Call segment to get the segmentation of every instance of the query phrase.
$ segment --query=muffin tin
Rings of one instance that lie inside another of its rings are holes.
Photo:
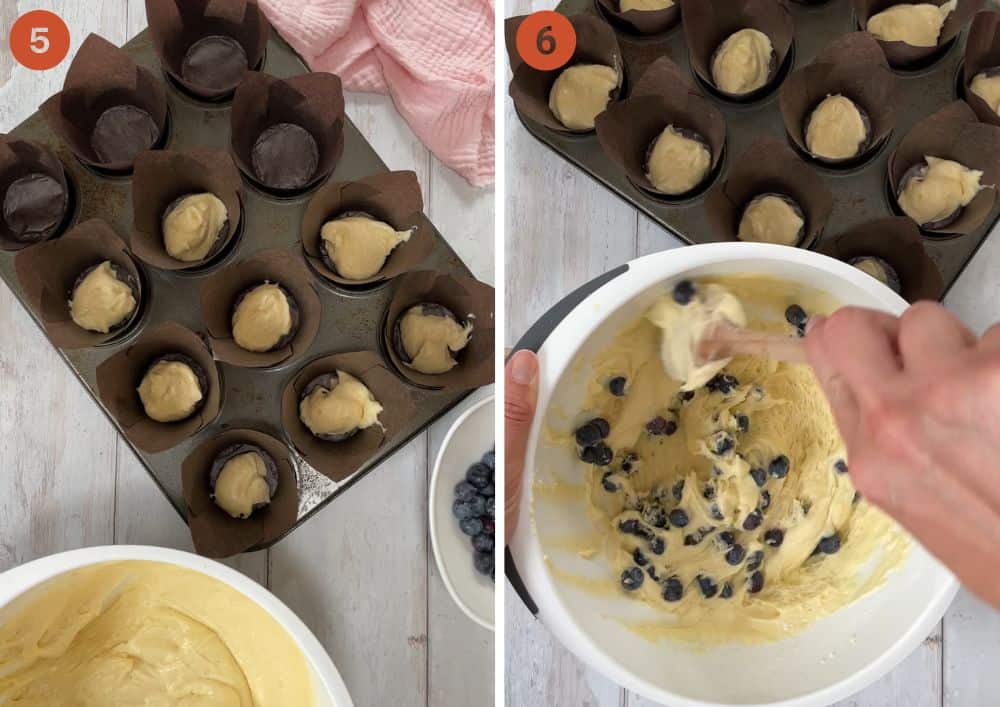
[[[182,486],[182,463],[190,454],[227,431],[250,427],[287,443],[298,481],[298,504],[291,530],[358,481],[467,395],[466,389],[433,390],[399,381],[407,391],[410,413],[356,471],[337,483],[312,467],[296,452],[281,424],[282,390],[305,365],[319,357],[346,351],[378,351],[385,368],[393,369],[385,348],[383,332],[387,308],[396,288],[393,280],[361,287],[337,286],[311,271],[313,285],[322,304],[322,321],[315,339],[304,353],[272,368],[237,367],[220,361],[221,414],[197,433],[164,451],[149,454],[130,443],[141,462],[184,520],[188,518]],[[135,343],[138,337],[167,322],[175,322],[195,332],[207,332],[200,304],[200,289],[206,280],[221,269],[265,250],[281,250],[303,261],[300,228],[306,206],[316,189],[286,199],[261,190],[243,177],[243,224],[235,244],[208,267],[192,272],[160,269],[140,263],[144,309],[138,322],[115,339],[88,348],[59,348],[60,353],[111,421],[115,416],[99,401],[96,370],[101,363]],[[122,238],[133,231],[132,176],[106,176],[79,161],[37,113],[10,132],[12,136],[45,144],[63,163],[71,188],[71,215],[67,230],[93,218],[105,220]],[[165,86],[169,107],[168,134],[162,147],[171,151],[202,147],[229,151],[231,102],[205,102],[189,96],[163,71],[147,29],[122,48],[136,63],[151,70]],[[348,182],[388,171],[385,165],[354,125],[344,117],[344,152],[328,181]],[[272,32],[260,71],[281,78],[304,74],[310,70],[284,41]],[[469,270],[434,227],[427,223],[433,245],[418,267],[448,275],[471,276]],[[40,327],[43,321],[20,284],[14,266],[16,251],[0,251],[0,275]],[[267,537],[253,549],[268,546],[282,537]]]
[[[832,40],[860,29],[851,0],[830,0],[821,3],[788,1],[794,23],[794,39],[786,63],[779,69],[776,84],[759,99],[744,103],[723,99],[694,72],[684,34],[683,19],[661,34],[641,36],[607,12],[604,0],[563,0],[556,9],[567,16],[590,12],[609,24],[615,30],[624,64],[625,97],[653,60],[665,55],[679,66],[686,80],[722,112],[726,122],[726,142],[721,167],[713,172],[708,185],[690,198],[668,202],[637,187],[622,169],[603,151],[595,133],[572,134],[547,127],[518,112],[519,117],[529,132],[685,242],[693,244],[725,240],[711,221],[716,214],[711,199],[732,172],[738,157],[760,138],[770,138],[795,147],[787,136],[779,104],[780,84],[791,71],[808,65]],[[888,182],[888,161],[897,145],[916,123],[962,97],[962,69],[967,27],[935,61],[917,70],[893,70],[900,84],[894,130],[882,145],[859,165],[843,169],[833,168],[796,152],[819,178],[833,197],[824,232],[805,247],[822,250],[831,240],[863,223],[900,214]],[[995,205],[985,222],[968,234],[950,237],[924,233],[920,241],[940,272],[945,285],[935,293],[942,297],[998,222],[1000,215]]]

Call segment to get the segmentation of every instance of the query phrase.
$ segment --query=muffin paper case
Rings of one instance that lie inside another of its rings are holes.
[[[709,183],[722,155],[725,144],[726,130],[725,118],[718,109],[691,86],[677,65],[667,57],[662,57],[649,66],[639,79],[628,98],[612,105],[596,119],[597,136],[604,151],[614,163],[623,169],[634,184],[655,194],[660,194],[646,176],[646,165],[649,149],[655,139],[669,124],[697,133],[707,142],[711,152],[711,167],[704,183]],[[667,198],[686,198],[684,194],[675,196],[661,195]],[[698,185],[689,194],[703,189],[705,185]]]
[[[387,366],[381,356],[369,350],[328,355],[315,359],[299,370],[284,388],[282,396],[282,425],[287,436],[293,445],[311,466],[335,481],[340,481],[350,476],[367,461],[382,444],[395,436],[403,423],[413,410],[412,392]],[[334,373],[339,370],[360,379],[384,408],[378,417],[380,424],[365,429],[342,441],[328,441],[315,437],[301,420],[299,414],[299,403],[312,382],[321,376]]]
[[[894,199],[907,170],[923,162],[927,155],[957,161],[968,168],[984,171],[980,182],[984,187],[953,222],[940,228],[920,228],[926,233],[946,236],[966,234],[978,228],[990,214],[996,200],[996,186],[1000,180],[1000,127],[979,122],[971,107],[963,101],[954,101],[917,123],[900,142],[888,162],[890,188]]]
[[[45,146],[37,142],[17,138],[11,135],[0,134],[0,204],[2,204],[9,188],[13,182],[31,174],[43,174],[55,180],[62,188],[64,193],[63,212],[60,223],[40,240],[18,240],[5,218],[0,218],[0,249],[7,251],[18,251],[42,240],[48,240],[56,237],[65,229],[69,207],[69,187],[64,167],[58,158]]]
[[[713,225],[720,240],[737,240],[738,225],[746,206],[754,197],[768,193],[783,194],[796,202],[804,214],[804,235],[796,247],[809,248],[823,231],[833,203],[833,197],[821,179],[785,142],[769,137],[761,137],[741,155],[736,158],[726,180],[711,191],[706,201],[707,218]]]
[[[163,451],[177,445],[210,423],[218,416],[221,406],[221,383],[217,365],[210,349],[198,334],[175,322],[166,322],[144,332],[137,341],[101,363],[96,370],[98,393],[102,402],[121,427],[125,436],[138,447],[149,452]],[[185,420],[169,423],[158,422],[146,417],[137,389],[150,364],[157,358],[167,354],[181,354],[193,360],[203,371],[207,381],[204,403],[200,410]]]
[[[111,171],[126,171],[132,168],[132,162],[102,162],[91,145],[91,135],[97,120],[105,110],[118,105],[132,105],[147,111],[158,129],[160,143],[166,137],[167,101],[163,84],[151,71],[136,64],[128,54],[95,33],[85,39],[70,66],[61,92],[54,95],[40,106],[40,110],[51,128],[83,162]]]
[[[1000,11],[979,12],[973,19],[968,35],[966,46],[963,79],[964,97],[981,121],[1000,126],[1000,116],[981,98],[970,91],[969,87],[974,77],[981,72],[992,69],[1000,69]]]
[[[709,86],[715,87],[711,70],[712,58],[717,48],[732,34],[742,29],[755,29],[768,36],[772,44],[775,62],[770,82],[763,87],[743,96],[733,96],[732,100],[745,101],[768,91],[774,84],[775,74],[783,64],[790,49],[794,33],[793,20],[789,9],[783,0],[680,0],[685,36],[689,48],[692,70]],[[726,96],[725,92],[719,91],[720,95]]]
[[[185,80],[182,75],[182,65],[187,51],[196,41],[214,35],[232,38],[241,45],[247,57],[248,69],[252,70],[260,65],[270,33],[270,25],[255,0],[146,0],[145,5],[152,43],[165,71],[179,84],[194,95],[209,99],[219,99],[231,94],[234,89],[212,90]]]
[[[187,456],[181,466],[182,483],[191,535],[196,551],[203,556],[221,558],[238,554],[278,538],[292,527],[296,519],[299,501],[295,467],[288,447],[276,438],[253,429],[232,429],[204,441]],[[210,480],[211,467],[217,456],[228,448],[242,444],[253,445],[265,451],[274,460],[278,473],[278,487],[268,507],[256,511],[247,519],[233,518],[213,501]]]
[[[300,356],[310,347],[320,327],[322,308],[308,269],[298,253],[275,249],[262,251],[239,263],[227,266],[207,278],[201,286],[201,309],[216,359],[237,366],[249,368],[269,367],[288,362]],[[274,351],[259,353],[242,349],[232,338],[232,315],[241,295],[248,290],[266,282],[279,285],[293,298],[298,324],[295,334],[287,344]]]
[[[924,247],[919,229],[908,217],[889,217],[859,224],[848,231],[823,241],[817,251],[846,262],[858,257],[875,256],[889,263],[899,276],[902,297],[911,303],[920,300],[938,300],[944,292],[944,285],[940,272]]]
[[[870,125],[870,136],[860,155],[842,160],[830,160],[813,156],[819,161],[829,164],[858,160],[882,144],[894,128],[897,103],[898,79],[889,68],[882,52],[873,36],[863,31],[841,36],[823,50],[814,63],[796,70],[789,75],[781,87],[779,100],[786,131],[796,146],[805,153],[810,154],[805,138],[806,124],[813,110],[829,95],[840,94],[854,102],[868,117]]]
[[[167,270],[181,270],[199,267],[217,256],[239,231],[242,218],[242,180],[229,154],[224,151],[204,148],[197,148],[183,151],[146,151],[136,161],[132,187],[133,217],[133,230],[130,240],[132,251],[139,259],[156,268]],[[163,218],[166,211],[179,197],[201,192],[213,193],[225,204],[228,217],[222,233],[213,246],[207,257],[199,261],[185,262],[169,256],[164,246]]]
[[[984,0],[957,0],[957,6],[946,18],[940,32],[937,45],[933,47],[918,47],[898,41],[878,41],[890,65],[897,68],[904,68],[930,59],[940,51],[960,33],[962,29],[983,5]],[[901,4],[907,0],[853,0],[855,14],[861,31],[866,29],[869,18],[894,5]],[[950,0],[918,0],[940,6]]]
[[[432,271],[418,271],[399,276],[395,292],[389,304],[383,328],[383,342],[393,365],[406,380],[418,386],[449,391],[462,390],[480,387],[494,382],[494,331],[495,325],[494,302],[494,288],[471,277],[454,276]],[[408,307],[422,303],[438,304],[450,310],[459,320],[473,323],[473,329],[467,346],[454,356],[458,363],[451,371],[436,375],[424,374],[411,368],[404,363],[396,346],[396,325]]]
[[[505,25],[508,53],[513,75],[509,88],[509,93],[518,112],[534,122],[561,133],[591,132],[570,130],[557,120],[549,108],[549,96],[552,86],[563,70],[576,64],[599,64],[615,68],[619,75],[618,89],[612,97],[612,102],[622,85],[624,69],[621,52],[614,30],[605,22],[594,14],[578,14],[568,17],[576,32],[576,47],[573,54],[564,67],[551,71],[536,70],[521,61],[515,47],[515,38],[518,27],[525,16],[512,17],[506,20]]]
[[[319,154],[317,167],[308,184],[297,191],[308,189],[327,177],[335,168],[341,157],[344,147],[344,98],[340,78],[333,74],[321,72],[308,73],[282,80],[260,72],[249,72],[241,85],[237,89],[232,104],[232,151],[238,168],[255,183],[261,184],[253,167],[252,152],[256,140],[268,128],[281,123],[292,123],[308,131],[316,142]],[[281,192],[282,189],[262,184],[265,189]]]
[[[620,11],[620,0],[596,0],[601,11],[615,24],[629,31],[642,35],[652,35],[664,32],[675,26],[681,19],[680,6],[676,0],[673,5],[665,9],[649,11],[629,10],[624,12]]]
[[[330,281],[349,286],[363,285],[381,282],[416,268],[429,254],[433,247],[429,222],[422,213],[423,203],[420,186],[413,171],[398,171],[378,174],[353,182],[333,182],[323,185],[311,198],[304,214],[301,231],[302,247],[310,265],[321,275]],[[397,232],[415,228],[408,240],[395,247],[378,273],[371,277],[359,280],[344,279],[328,266],[324,259],[321,232],[323,225],[337,217],[351,212],[361,212],[390,224]]]
[[[47,334],[56,346],[66,349],[77,349],[97,346],[120,336],[136,321],[143,309],[142,279],[137,265],[131,256],[125,243],[105,221],[93,219],[78,225],[61,238],[36,245],[20,252],[15,258],[15,267],[18,279],[31,306],[40,317]],[[85,270],[108,260],[127,274],[129,285],[137,302],[136,309],[123,325],[105,334],[83,329],[72,320],[69,301],[78,278]]]

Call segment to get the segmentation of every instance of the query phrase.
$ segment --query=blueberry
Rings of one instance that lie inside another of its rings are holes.
[[[643,508],[642,515],[644,521],[649,524],[657,528],[665,528],[667,525],[667,515],[665,510],[659,504],[650,504]]]
[[[747,561],[747,570],[752,572],[760,568],[764,559],[764,552],[761,550],[757,550],[749,555]]]
[[[664,581],[663,598],[669,602],[675,602],[680,600],[683,595],[683,585],[677,576],[673,576]]]
[[[694,546],[699,544],[703,540],[703,536],[699,531],[694,533],[685,535],[682,543],[686,546]]]
[[[702,495],[706,500],[710,500],[714,499],[716,494],[716,490],[714,486],[708,483],[703,490]]]
[[[494,558],[492,552],[477,552],[474,559],[474,563],[476,570],[485,575],[491,575],[494,571]]]
[[[784,531],[779,528],[771,528],[764,532],[764,543],[771,547],[779,547],[782,543],[784,539]]]
[[[639,460],[639,458],[637,454],[633,452],[627,452],[622,459],[621,465],[622,471],[629,473],[633,471]]]
[[[609,391],[612,395],[620,397],[625,395],[627,382],[626,377],[618,376],[611,379],[608,384]]]
[[[608,445],[603,442],[599,442],[591,448],[594,450],[594,464],[601,466],[606,466],[610,464],[614,457],[614,452]]]
[[[483,533],[472,537],[472,547],[478,552],[491,553],[494,548],[494,537]]]
[[[808,320],[808,315],[802,307],[796,304],[791,304],[785,311],[785,318],[788,323],[797,328],[804,328]]]
[[[635,548],[632,555],[633,559],[636,564],[640,566],[644,566],[648,563],[648,559],[646,557],[642,552],[640,548]]]
[[[491,450],[484,454],[481,460],[482,463],[492,470],[495,470],[495,450]]]
[[[834,554],[839,551],[841,544],[839,534],[835,533],[831,535],[821,538],[816,547],[815,553],[830,554]]]
[[[682,391],[680,394],[681,400],[684,402],[690,402],[695,396],[695,391]]]
[[[754,594],[760,592],[764,585],[764,576],[762,572],[758,570],[753,572],[750,576],[748,582],[748,587],[747,589],[748,593]]]
[[[734,546],[735,542],[735,536],[733,532],[729,531],[721,531],[718,536],[719,540],[723,543],[725,547],[730,547]]]
[[[713,392],[718,392],[724,395],[729,395],[733,390],[739,386],[739,381],[734,376],[719,373],[706,383],[706,388]]]
[[[619,522],[619,530],[625,534],[642,536],[645,535],[645,531],[641,526],[638,520],[629,518],[631,519],[626,519]]]
[[[460,527],[463,533],[471,537],[478,535],[483,532],[484,528],[483,522],[477,517],[468,517],[460,521]]]
[[[683,306],[689,304],[695,295],[696,290],[694,284],[689,280],[682,280],[675,285],[672,292],[672,296],[675,302]]]
[[[762,512],[767,510],[771,504],[771,495],[767,490],[763,490],[761,494],[760,508]]]
[[[477,488],[468,482],[463,480],[456,485],[454,493],[456,499],[460,501],[466,501],[479,494]]]
[[[723,599],[730,599],[733,595],[733,591],[732,587],[730,583],[726,582],[723,586],[721,591],[719,597]]]
[[[646,569],[647,575],[656,582],[660,581],[659,577],[654,567],[651,563]]]
[[[575,433],[575,438],[578,445],[584,447],[590,446],[595,444],[606,437],[609,432],[609,426],[606,420],[602,418],[595,418],[580,426]]]
[[[662,416],[656,416],[646,424],[645,428],[648,434],[652,436],[668,436],[674,434],[677,429],[677,423],[673,420],[668,420]]]
[[[733,566],[739,565],[742,561],[745,555],[745,550],[741,544],[733,544],[731,548],[726,552],[725,557],[727,563]]]
[[[682,497],[685,484],[685,479],[680,479],[673,485],[672,490],[672,494],[676,501],[680,501]]]
[[[709,446],[712,452],[719,456],[725,455],[735,447],[736,441],[734,437],[728,432],[724,430],[720,430],[713,433]]]
[[[626,569],[621,573],[620,581],[623,588],[628,591],[633,591],[641,586],[644,580],[644,575],[641,568],[633,566]]]
[[[491,536],[495,534],[495,525],[494,520],[490,517],[483,517],[480,519],[483,523],[483,533]]]
[[[669,521],[673,526],[682,528],[688,525],[689,521],[689,518],[686,512],[680,508],[675,508],[669,512]]]
[[[601,481],[602,486],[606,492],[616,492],[621,490],[621,486],[617,483],[613,477],[613,472],[609,471],[603,474]]]
[[[856,491],[852,500],[852,504],[856,504],[857,503],[862,499],[862,495],[858,492]]]
[[[762,487],[766,484],[767,478],[767,472],[762,468],[757,467],[750,470],[750,474],[754,481],[758,487]]]
[[[590,424],[595,426],[601,439],[606,438],[610,432],[610,424],[605,418],[597,417],[590,420]]]
[[[453,503],[452,510],[455,517],[460,520],[472,517],[474,514],[468,502],[456,499]]]
[[[712,518],[716,520],[724,520],[724,515],[721,510],[717,503],[713,503],[710,507],[709,511]]]
[[[491,482],[478,492],[480,495],[488,498],[495,496],[495,485]]]
[[[843,474],[848,472],[848,467],[847,462],[839,458],[834,464],[834,468],[837,473]]]
[[[750,427],[750,423],[749,416],[743,413],[738,413],[735,417],[738,428],[740,432],[744,433],[748,432]]]
[[[779,455],[770,462],[768,469],[768,473],[773,477],[777,479],[781,479],[787,476],[790,467],[790,463],[788,457],[784,455]]]
[[[696,578],[698,584],[704,597],[709,598],[713,597],[718,591],[718,584],[711,578],[699,574]]]
[[[596,460],[596,451],[593,446],[582,447],[579,453],[579,458],[584,462],[588,464],[594,464]]]
[[[486,510],[486,499],[483,497],[478,495],[466,502],[471,516],[480,516],[485,514]]]
[[[654,536],[649,540],[649,550],[654,554],[661,555],[665,552],[666,544],[662,537]]]
[[[763,521],[762,515],[759,510],[755,510],[746,516],[743,523],[743,529],[749,531],[754,530],[760,526]]]
[[[487,466],[480,462],[478,462],[469,467],[466,473],[466,480],[472,485],[478,489],[483,489],[488,484],[493,482],[494,472]]]
[[[490,496],[492,497],[487,498],[485,504],[485,512],[488,517],[492,519],[495,517],[495,496]]]

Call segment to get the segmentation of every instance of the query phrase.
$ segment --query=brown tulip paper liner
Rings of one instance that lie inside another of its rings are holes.
[[[309,464],[328,477],[339,482],[350,476],[368,460],[382,444],[394,437],[413,411],[411,391],[386,365],[381,356],[369,350],[328,355],[314,360],[301,369],[285,387],[282,396],[282,425],[293,445]],[[383,408],[378,418],[380,424],[361,430],[343,441],[328,441],[315,437],[299,417],[299,403],[311,383],[320,376],[334,373],[339,370],[360,379]]]
[[[96,373],[99,396],[104,405],[122,428],[125,435],[134,445],[147,452],[160,452],[175,446],[207,425],[217,417],[221,407],[221,384],[217,365],[210,349],[198,334],[175,322],[165,322],[143,333],[136,342],[107,359],[98,366]],[[184,420],[166,423],[154,421],[145,414],[137,389],[149,366],[159,357],[168,354],[181,354],[190,358],[203,370],[208,382],[204,403],[199,411]]]
[[[301,231],[302,247],[311,266],[326,279],[347,286],[357,286],[384,281],[414,269],[428,256],[433,247],[430,223],[422,213],[423,203],[420,186],[413,171],[399,171],[378,174],[353,182],[333,182],[323,185],[311,198],[304,214]],[[394,248],[380,271],[371,277],[358,280],[344,278],[328,266],[323,257],[322,226],[337,217],[351,212],[364,213],[389,224],[397,231],[413,230],[409,239]]]
[[[260,182],[253,167],[252,152],[256,141],[264,131],[275,125],[285,123],[295,124],[309,132],[316,142],[319,154],[316,170],[303,190],[326,178],[336,166],[344,150],[344,98],[340,78],[334,74],[322,72],[308,73],[286,79],[280,79],[258,72],[249,72],[243,82],[237,89],[233,100],[231,145],[237,166],[256,183],[276,191],[286,191]]]
[[[95,33],[85,39],[70,66],[61,92],[57,93],[40,106],[40,110],[51,128],[83,162],[111,171],[126,171],[132,167],[132,162],[102,162],[91,145],[91,135],[97,120],[106,109],[122,105],[132,105],[147,111],[158,129],[160,140],[166,135],[167,101],[164,86],[151,71],[136,64],[128,54]]]
[[[43,174],[57,181],[64,191],[63,214],[60,223],[39,239],[29,240],[18,240],[4,218],[0,215],[0,249],[7,251],[17,251],[37,243],[57,237],[65,226],[70,205],[70,193],[65,170],[59,159],[44,144],[8,135],[0,134],[0,209],[12,182],[32,174]]]
[[[709,222],[713,224],[720,240],[737,240],[738,226],[744,210],[752,199],[763,194],[783,194],[797,203],[804,215],[804,235],[796,247],[809,248],[822,232],[832,209],[833,198],[823,181],[785,142],[768,137],[761,137],[733,162],[727,179],[710,192],[705,204]]]
[[[238,554],[278,538],[292,527],[297,519],[299,500],[295,467],[288,447],[276,438],[252,429],[231,429],[201,443],[184,460],[181,467],[183,493],[187,508],[188,522],[196,551],[205,557],[222,558]],[[275,494],[266,508],[258,509],[247,519],[234,518],[216,504],[212,497],[210,478],[212,464],[219,455],[230,447],[243,444],[256,446],[271,456],[277,468],[278,484]]]
[[[132,187],[134,218],[130,245],[135,256],[154,267],[166,270],[181,270],[195,268],[218,255],[239,230],[242,217],[242,182],[240,174],[228,152],[204,148],[196,148],[183,151],[149,151],[140,155],[136,161]],[[208,255],[200,261],[184,262],[168,255],[164,245],[163,219],[168,208],[178,199],[184,196],[203,192],[212,193],[224,203],[228,216],[227,222]]]
[[[911,303],[923,299],[938,300],[944,292],[944,282],[937,267],[925,249],[918,227],[907,217],[888,217],[859,224],[848,231],[822,242],[818,248],[819,252],[845,262],[855,258],[872,256],[880,258],[893,267],[899,277],[902,297]]]
[[[210,36],[225,36],[238,42],[246,54],[249,71],[258,66],[263,58],[270,31],[270,25],[255,0],[146,0],[146,11],[153,48],[159,56],[164,70],[178,83],[193,95],[208,99],[218,99],[231,94],[235,88],[214,90],[189,82],[182,77],[182,65],[188,50],[197,41]]]
[[[696,133],[706,141],[711,152],[711,166],[705,182],[709,181],[723,153],[726,135],[725,118],[715,106],[692,88],[677,65],[666,57],[661,57],[648,67],[635,86],[628,99],[611,104],[596,120],[597,136],[604,151],[617,165],[623,169],[634,184],[655,194],[661,194],[646,176],[646,166],[649,149],[655,139],[669,125]],[[681,195],[661,195],[667,198],[685,198]],[[705,186],[701,184],[690,192],[694,192]]]
[[[707,85],[712,87],[722,95],[738,101],[751,100],[771,87],[791,48],[794,32],[793,20],[789,9],[783,0],[679,0],[682,10],[684,32],[689,49],[692,69]],[[730,96],[715,87],[711,69],[713,55],[719,46],[731,35],[742,29],[756,29],[769,37],[774,51],[775,69],[766,85],[748,94],[740,96]]]
[[[551,71],[536,70],[521,61],[514,48],[513,37],[524,16],[509,18],[504,26],[509,38],[508,45],[513,75],[509,88],[509,94],[520,114],[534,122],[557,132],[579,134],[591,131],[578,131],[567,128],[554,116],[549,107],[549,96],[552,86],[563,70],[577,64],[600,64],[614,68],[619,74],[619,92],[622,84],[624,71],[621,51],[614,31],[608,24],[593,14],[579,14],[568,17],[576,32],[576,47],[568,62],[562,68]]]
[[[980,183],[985,186],[962,211],[956,220],[938,228],[920,227],[926,233],[946,235],[964,235],[981,226],[992,211],[996,198],[996,186],[1000,180],[1000,127],[979,122],[972,108],[963,101],[954,101],[917,123],[899,143],[888,162],[888,175],[892,198],[896,199],[906,171],[924,162],[927,155],[956,161],[968,168],[984,171]]]
[[[38,314],[49,337],[56,346],[66,349],[77,349],[97,346],[119,336],[142,311],[142,281],[137,265],[130,255],[125,243],[106,222],[95,218],[78,225],[61,238],[36,245],[20,252],[15,259],[15,268],[18,279],[32,309]],[[122,325],[105,334],[84,329],[72,320],[69,301],[78,278],[86,270],[105,261],[110,261],[127,276],[137,302],[136,310]]]
[[[900,41],[885,41],[877,39],[890,65],[896,68],[906,69],[930,60],[936,55],[960,33],[962,29],[983,5],[984,0],[958,0],[956,9],[949,13],[942,26],[937,45],[932,47],[921,47],[910,45]],[[866,30],[870,18],[892,6],[906,2],[925,2],[940,6],[949,0],[853,0],[855,13],[860,29]]]
[[[310,272],[300,257],[292,252],[274,249],[262,251],[239,263],[225,267],[205,280],[201,288],[201,309],[216,359],[239,367],[254,368],[270,367],[290,361],[300,356],[310,347],[320,327],[322,311],[321,302],[312,284]],[[232,314],[239,297],[248,290],[266,282],[279,285],[293,298],[298,311],[298,325],[292,338],[282,347],[270,352],[253,352],[243,349],[234,341],[232,331]]]
[[[390,359],[398,372],[408,381],[419,386],[447,391],[467,390],[490,384],[495,380],[493,359],[495,319],[494,306],[494,288],[471,277],[449,275],[434,271],[415,271],[398,278],[395,292],[389,304],[383,330],[383,340]],[[462,322],[470,322],[473,328],[467,346],[455,354],[456,366],[448,372],[434,375],[421,373],[406,365],[397,349],[395,332],[397,323],[410,306],[423,303],[437,304],[446,308]]]
[[[789,75],[781,87],[779,101],[786,131],[795,145],[805,153],[811,154],[805,140],[806,124],[813,111],[827,96],[840,94],[854,102],[868,117],[869,133],[867,141],[858,155],[842,160],[831,160],[813,155],[816,160],[829,164],[852,162],[862,157],[884,142],[894,128],[897,105],[898,79],[889,68],[875,39],[869,33],[857,32],[839,38],[824,50],[815,63],[796,70]]]
[[[681,19],[680,5],[675,0],[675,4],[665,9],[649,11],[630,10],[622,12],[620,8],[620,0],[597,0],[598,6],[614,24],[640,35],[652,35],[665,32],[675,26]]]
[[[1000,69],[1000,11],[979,12],[973,19],[967,38],[963,76],[964,97],[981,121],[995,125],[1000,125],[1000,116],[980,97],[972,93],[969,87],[975,76],[983,71]]]

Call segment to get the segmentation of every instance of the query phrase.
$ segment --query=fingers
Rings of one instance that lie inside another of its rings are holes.
[[[900,318],[899,333],[899,347],[905,370],[916,374],[938,371],[956,361],[959,355],[973,348],[976,344],[976,336],[958,318],[938,303],[926,301],[913,304]]]
[[[817,318],[808,331],[805,342],[811,364],[825,390],[838,378],[854,396],[859,401],[878,392],[901,371],[901,363],[897,346],[900,320],[885,313],[854,307],[846,307],[827,318]]]
[[[517,524],[522,480],[528,436],[535,411],[537,391],[538,362],[534,352],[521,350],[514,353],[505,367],[504,416],[505,456],[505,535],[508,543]]]
[[[997,323],[988,329],[983,335],[980,340],[980,348],[985,351],[996,352],[1000,353],[1000,323]]]

